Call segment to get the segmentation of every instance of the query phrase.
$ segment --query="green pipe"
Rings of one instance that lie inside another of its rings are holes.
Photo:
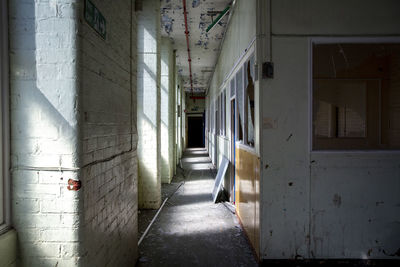
[[[209,32],[223,17],[228,11],[229,10],[231,6],[229,4],[218,16],[213,22],[211,25],[209,25],[206,31],[207,32]]]

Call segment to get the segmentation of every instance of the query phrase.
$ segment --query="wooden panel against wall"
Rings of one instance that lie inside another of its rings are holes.
[[[235,193],[236,197],[236,210],[248,237],[252,245],[258,256],[259,256],[259,201],[260,192],[259,188],[260,172],[260,161],[258,155],[243,148],[239,144],[236,147],[236,175],[235,179],[236,191]]]

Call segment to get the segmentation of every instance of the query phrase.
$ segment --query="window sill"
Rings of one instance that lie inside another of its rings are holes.
[[[256,149],[253,147],[247,146],[249,145],[244,144],[239,141],[237,142],[236,143],[236,147],[244,150],[255,155],[260,156],[256,153]]]
[[[0,226],[0,237],[3,233],[4,234],[9,231],[13,229],[9,226],[5,224],[1,225]]]
[[[15,266],[17,257],[17,234],[15,230],[8,227],[8,230],[5,231],[0,234],[0,266]]]

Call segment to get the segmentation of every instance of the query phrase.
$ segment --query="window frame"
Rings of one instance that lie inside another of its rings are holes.
[[[219,112],[218,117],[219,115],[219,136],[224,137],[226,137],[226,98],[225,89],[227,88],[223,88],[220,92],[217,97],[218,98]]]
[[[218,116],[219,112],[218,97],[217,97],[214,102],[214,110],[215,116],[214,114],[215,120],[215,126],[214,133],[217,137],[219,134],[219,120]]]
[[[308,69],[309,70],[308,81],[309,86],[308,93],[308,99],[309,103],[308,110],[309,108],[308,125],[308,134],[309,132],[308,140],[309,144],[308,145],[310,153],[375,153],[400,153],[400,149],[367,149],[318,149],[314,148],[313,139],[313,112],[314,114],[313,105],[313,55],[313,44],[335,44],[339,43],[344,44],[358,44],[391,43],[396,43],[400,44],[400,37],[314,37],[309,39],[308,52],[309,56]],[[380,133],[381,129],[378,130]]]
[[[205,125],[206,129],[206,133],[208,134],[210,130],[209,123],[210,119],[209,115],[210,117],[209,106],[208,102],[206,102],[206,109],[205,107],[206,113],[206,125],[205,123],[206,127]]]
[[[224,88],[221,95],[222,97],[222,133],[225,138],[226,136],[226,87],[224,87]]]
[[[256,144],[252,145],[249,145],[248,140],[248,108],[247,104],[248,104],[247,100],[248,95],[247,88],[247,65],[251,60],[252,56],[255,62],[255,52],[251,51],[245,58],[245,60],[241,63],[232,76],[235,81],[235,92],[236,100],[239,100],[238,90],[243,90],[241,95],[243,120],[242,131],[242,136],[243,140],[237,139],[238,142],[242,141],[241,144],[246,146],[250,148],[254,148]],[[239,129],[239,120],[240,120],[239,116],[240,112],[239,110],[240,106],[238,104],[236,108],[238,113],[236,122],[237,126],[237,132]],[[240,70],[241,72],[241,80],[242,78],[241,84],[242,84],[241,88],[238,88],[237,75]],[[255,80],[253,77],[253,82],[255,85]],[[250,68],[254,68],[254,61],[252,67]],[[238,136],[238,131],[236,135]],[[255,73],[255,68],[254,71]],[[254,123],[255,124],[255,120]]]
[[[245,74],[247,63],[254,56],[254,65],[252,66],[254,71],[254,75],[256,76],[256,55],[255,46],[252,44],[245,52],[240,58],[224,80],[224,81],[221,85],[220,89],[225,90],[225,109],[227,105],[226,101],[229,101],[228,107],[231,107],[231,101],[234,100],[235,102],[235,138],[234,142],[243,146],[250,151],[255,152],[257,144],[256,141],[256,133],[255,133],[258,123],[255,117],[254,126],[254,146],[250,146],[247,141],[247,128],[243,125],[243,140],[239,140],[239,107],[238,100],[239,98],[237,82],[237,75],[240,70],[241,72],[242,85],[241,87],[243,94],[242,93],[243,101],[243,114],[245,118],[247,114],[247,109],[244,102],[246,100],[247,92],[245,86],[245,82],[246,74]],[[225,112],[225,138],[231,139],[230,134],[227,134],[228,126],[226,119],[228,119],[229,125],[229,132],[232,126],[230,122],[230,117],[226,118],[226,114]],[[254,90],[256,90],[256,83],[257,79],[254,76],[253,81],[255,86]],[[232,111],[231,108],[229,108],[229,117]],[[244,120],[244,124],[247,123],[247,119]]]
[[[253,68],[254,74],[252,75],[255,76],[256,69],[254,69],[255,65],[255,52],[251,52],[244,62],[243,65],[243,75],[244,79],[243,86],[244,93],[243,94],[244,100],[243,98],[244,118],[244,130],[245,134],[244,135],[245,139],[243,143],[247,146],[251,148],[255,148],[255,144],[249,146],[248,133],[248,125],[249,127],[248,118],[248,92],[247,90],[248,84],[246,85],[247,81],[248,83],[247,70],[247,66],[249,62],[250,64],[250,68]],[[254,117],[253,130],[253,142],[255,143],[255,119]],[[254,90],[253,94],[255,94],[255,78],[253,77],[253,91]],[[251,60],[253,57],[253,65],[251,64]]]
[[[244,72],[244,65],[246,65],[242,62],[236,70],[233,75],[235,82],[235,90],[236,102],[235,106],[237,113],[237,117],[235,122],[237,126],[236,137],[236,141],[238,142],[242,141],[242,145],[247,145],[245,141],[247,137],[247,133],[245,133],[245,110],[244,106],[245,93],[244,82],[245,77]],[[242,101],[242,104],[243,124],[241,126],[240,118],[240,108],[239,101]],[[240,124],[242,129],[242,139],[239,138]],[[239,88],[238,83],[238,79],[241,78],[241,88]],[[238,94],[239,90],[241,90],[242,94]],[[241,95],[241,100],[240,98]]]
[[[217,120],[218,124],[217,127],[218,131],[217,135],[220,136],[221,136],[221,97],[219,94],[217,97],[217,107],[218,105],[217,113],[216,115],[218,116]]]
[[[3,204],[1,208],[3,212],[3,219],[0,223],[0,234],[8,230],[11,224],[10,193],[10,177],[9,173],[10,159],[9,134],[10,130],[9,121],[9,57],[8,53],[9,49],[8,44],[8,8],[7,1],[2,1],[0,5],[1,19],[1,23],[2,27],[0,33],[0,80],[1,84],[0,93],[0,107],[1,111],[0,124],[0,142],[1,154],[0,161],[1,166],[0,170],[2,170],[0,181],[2,185],[2,189],[0,193],[0,196],[3,200]]]

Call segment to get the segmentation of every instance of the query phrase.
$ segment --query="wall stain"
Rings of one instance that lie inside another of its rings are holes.
[[[333,198],[333,203],[336,207],[340,207],[341,205],[341,196],[337,194],[335,194]]]
[[[207,26],[205,22],[201,21],[199,24],[199,29],[201,29],[202,31],[206,31],[205,30]]]
[[[201,1],[199,0],[193,0],[192,5],[193,8],[195,8],[199,6]]]
[[[161,20],[162,26],[167,34],[170,35],[171,32],[173,32],[173,25],[174,19],[173,19],[166,14],[163,14],[161,18]]]
[[[200,40],[198,40],[195,44],[195,46],[200,46],[204,43]]]

